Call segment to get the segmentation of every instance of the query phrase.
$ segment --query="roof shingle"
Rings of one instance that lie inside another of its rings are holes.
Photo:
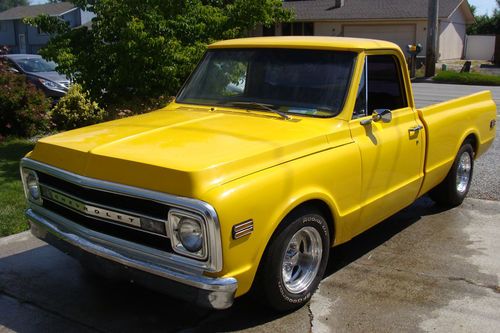
[[[0,12],[0,20],[12,20],[21,19],[27,17],[33,17],[42,14],[46,14],[50,16],[57,16],[69,11],[77,6],[73,4],[68,2],[61,2],[59,3],[52,3],[40,5],[22,6],[15,7],[2,12]]]
[[[428,0],[345,0],[344,6],[340,8],[332,9],[335,5],[336,0],[320,0],[310,1],[284,1],[284,7],[294,10],[296,20],[341,20],[364,19],[414,19],[427,18],[428,14]],[[442,18],[448,18],[464,0],[440,0],[439,16]]]

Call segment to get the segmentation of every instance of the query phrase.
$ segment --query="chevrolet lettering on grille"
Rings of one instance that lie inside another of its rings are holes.
[[[140,218],[118,212],[113,211],[109,210],[99,207],[92,206],[79,201],[63,194],[50,189],[43,187],[43,194],[50,200],[67,207],[78,211],[87,215],[98,217],[107,220],[118,222],[137,227],[141,228],[141,222]]]

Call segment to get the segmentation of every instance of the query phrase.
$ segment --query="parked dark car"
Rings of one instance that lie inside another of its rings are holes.
[[[22,54],[9,54],[2,56],[6,60],[12,71],[26,76],[27,80],[43,91],[48,96],[57,99],[63,96],[67,93],[71,81],[66,76],[56,72],[56,63],[43,59],[40,55]]]

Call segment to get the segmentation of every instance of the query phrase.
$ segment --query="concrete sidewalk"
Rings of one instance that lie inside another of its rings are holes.
[[[333,250],[327,275],[309,306],[287,315],[273,315],[248,298],[241,299],[229,310],[217,312],[197,308],[132,285],[113,283],[87,273],[72,259],[25,233],[0,240],[0,331],[34,332],[73,331],[82,332],[97,331],[114,332],[159,331],[163,332],[186,331],[215,331],[296,332],[360,331],[383,332],[392,331],[497,332],[500,327],[500,291],[499,287],[500,265],[498,258],[500,251],[500,202],[468,199],[462,207],[443,211],[434,206],[430,200],[423,198],[412,206],[350,242]]]

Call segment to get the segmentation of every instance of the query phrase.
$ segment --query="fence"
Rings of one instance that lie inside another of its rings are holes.
[[[466,35],[466,43],[465,58],[468,60],[487,60],[491,61],[494,59],[495,53],[496,36],[476,35]]]

